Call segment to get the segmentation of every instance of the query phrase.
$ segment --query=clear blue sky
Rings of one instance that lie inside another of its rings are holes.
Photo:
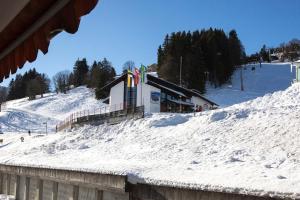
[[[128,60],[133,60],[138,66],[141,62],[146,65],[156,63],[157,48],[163,41],[166,34],[177,31],[188,30],[194,31],[194,30],[212,27],[224,29],[225,33],[235,28],[245,48],[248,55],[260,49],[263,44],[272,47],[288,41],[293,38],[300,38],[300,0],[99,0],[97,7],[88,15],[83,17],[81,23],[79,30],[74,36],[66,33],[61,33],[52,40],[49,49],[49,53],[45,55],[40,54],[35,62],[26,64],[23,69],[17,72],[21,73],[34,67],[40,72],[47,73],[51,79],[56,72],[67,69],[71,71],[76,59],[86,57],[90,65],[95,60],[99,60],[105,57],[110,61],[119,73],[124,62]],[[10,79],[8,79],[2,84],[7,85]]]

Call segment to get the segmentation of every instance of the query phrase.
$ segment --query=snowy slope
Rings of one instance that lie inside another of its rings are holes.
[[[195,116],[191,114],[154,114],[139,120],[133,120],[112,126],[104,125],[95,127],[87,126],[58,134],[28,136],[24,134],[25,142],[20,142],[20,135],[12,134],[6,134],[2,136],[5,142],[0,148],[0,163],[50,167],[72,169],[128,175],[129,181],[134,182],[222,191],[227,191],[260,195],[283,195],[300,199],[300,127],[299,123],[300,115],[300,84],[295,84],[284,91],[280,91],[243,103],[222,109],[200,113]]]
[[[47,94],[42,98],[30,101],[26,98],[11,101],[7,102],[5,112],[0,112],[0,125],[4,132],[26,132],[30,130],[34,132],[45,132],[45,124],[42,123],[48,122],[49,131],[54,131],[56,125],[59,121],[63,120],[71,114],[75,112],[91,108],[100,108],[103,104],[95,99],[94,92],[89,89],[85,87],[79,87],[74,89],[73,89],[66,94],[54,94],[56,93]]]
[[[263,63],[261,69],[259,64],[251,64],[244,66],[242,72],[244,87],[244,91],[241,91],[241,72],[242,71],[238,70],[233,74],[231,84],[227,84],[220,88],[215,88],[211,86],[208,86],[205,96],[210,99],[214,101],[218,104],[223,107],[230,106],[239,103],[254,99],[262,96],[266,94],[281,90],[284,90],[290,86],[292,81],[295,77],[295,72],[291,73],[290,68],[290,63]],[[254,66],[255,70],[251,70]]]

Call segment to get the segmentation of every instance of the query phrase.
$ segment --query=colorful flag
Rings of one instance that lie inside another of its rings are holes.
[[[133,80],[132,82],[133,76],[130,70],[128,70],[127,75],[127,87],[132,87],[132,84]]]
[[[143,65],[141,65],[140,69],[141,83],[145,83],[146,69],[147,68]]]
[[[135,87],[134,79],[134,75],[132,73],[131,78],[131,87]]]
[[[137,85],[138,85],[140,76],[140,73],[138,69],[136,68],[135,67],[134,74],[134,84]]]

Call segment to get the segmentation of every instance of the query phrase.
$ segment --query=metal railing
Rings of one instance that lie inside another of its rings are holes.
[[[123,116],[127,116],[128,114],[141,113],[144,115],[144,106],[136,107],[130,107],[125,104],[121,103],[122,104],[117,104],[109,106],[103,106],[99,108],[88,109],[76,112],[73,113],[64,120],[57,125],[56,128],[56,132],[61,131],[68,128],[72,128],[75,124],[85,123],[93,121],[99,121],[108,120],[111,118],[119,117]]]

